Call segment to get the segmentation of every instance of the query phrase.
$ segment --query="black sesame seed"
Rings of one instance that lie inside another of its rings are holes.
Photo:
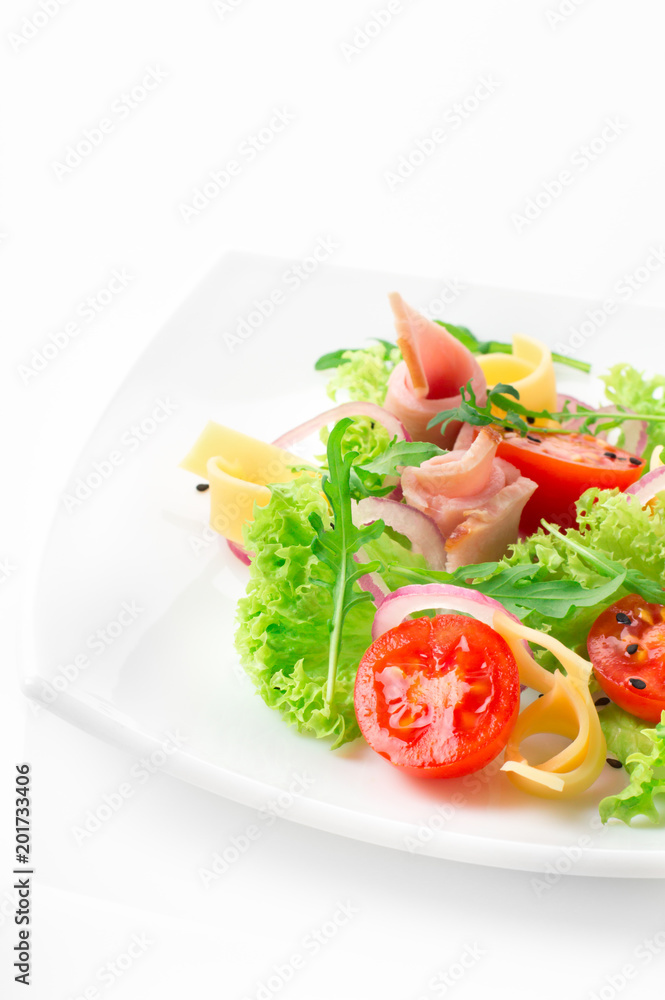
[[[200,483],[196,485],[196,490],[200,492],[203,492],[209,489],[209,484],[207,483]]]
[[[607,457],[613,460],[615,460],[617,457],[616,453],[609,451],[605,451],[604,453],[605,457]]]
[[[607,697],[601,697],[595,702],[595,706],[598,707],[602,707],[610,703],[610,699]]]
[[[526,418],[526,422],[531,425],[533,425],[535,422],[535,418],[533,417],[527,416]]]
[[[639,458],[631,456],[629,459],[629,461],[632,465],[639,466],[642,464],[642,460]]]
[[[631,623],[631,618],[626,614],[622,612],[616,613],[616,621],[621,624],[630,625]]]
[[[612,758],[607,758],[606,762],[612,767],[618,769],[622,767],[622,765],[620,761]]]
[[[627,458],[623,456],[618,456],[617,460],[621,462],[626,462],[627,460]]]
[[[639,647],[637,643],[632,643],[626,646],[626,652],[631,655],[637,652]]]
[[[533,442],[538,443],[542,443],[542,439],[535,437],[537,436],[531,435],[527,435],[527,439]]]
[[[640,678],[630,678],[629,682],[635,689],[641,690],[646,688],[646,682]]]

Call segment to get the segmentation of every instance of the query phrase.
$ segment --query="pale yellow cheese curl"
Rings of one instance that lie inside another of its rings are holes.
[[[590,786],[600,774],[606,760],[606,743],[589,689],[590,664],[554,638],[515,622],[502,613],[494,615],[494,627],[509,644],[518,664],[521,682],[544,694],[520,713],[507,745],[502,768],[516,786],[529,793],[550,798],[565,798],[577,795]],[[562,751],[543,763],[531,765],[521,753],[520,747],[525,738],[540,733],[554,733],[570,739],[571,743]],[[554,654],[567,671],[565,676],[558,670],[552,674],[535,662],[523,644],[523,640],[539,644]]]
[[[182,462],[181,467],[208,481],[210,485],[210,524],[213,529],[230,540],[243,545],[242,525],[254,519],[254,505],[266,506],[272,496],[267,484],[290,481],[300,473],[292,471],[291,466],[302,464],[302,460],[277,447],[216,423],[210,420]]]
[[[519,402],[529,409],[555,411],[557,395],[555,375],[551,353],[548,347],[539,340],[517,333],[513,337],[513,354],[493,353],[478,356],[477,360],[485,375],[489,387],[500,383],[511,384],[520,392]]]

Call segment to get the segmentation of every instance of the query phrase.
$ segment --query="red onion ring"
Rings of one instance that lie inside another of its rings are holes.
[[[519,618],[506,610],[501,603],[474,590],[447,584],[407,585],[388,595],[380,604],[375,617],[372,630],[373,642],[382,634],[398,625],[409,615],[415,612],[440,607],[456,612],[469,614],[493,628],[494,612],[499,612],[516,622],[520,622]]]
[[[624,438],[624,449],[639,457],[644,453],[648,440],[646,421],[631,421],[625,423],[623,428]],[[566,401],[576,407],[585,407],[593,409],[587,404],[569,395],[557,394],[557,410],[563,410]],[[568,429],[578,430],[584,420],[572,418],[561,421],[562,425]],[[599,409],[598,413],[612,413],[616,411],[616,407],[610,404]],[[607,432],[601,432],[597,437],[607,440]],[[627,409],[627,413],[632,412]]]
[[[390,592],[388,588],[381,578],[378,573],[368,573],[359,578],[358,583],[361,589],[369,593],[372,597],[377,608],[381,604],[383,600]],[[369,561],[365,554],[362,550],[353,557],[355,561],[361,563]]]
[[[624,491],[624,495],[633,497],[643,506],[661,492],[665,490],[665,465],[645,474],[643,477]]]
[[[410,437],[403,425],[395,416],[377,404],[366,402],[359,402],[351,401],[326,411],[278,437],[273,444],[286,450],[298,442],[305,439],[330,423],[336,422],[345,417],[352,417],[365,416],[385,427],[391,435],[399,440],[411,441]]]
[[[433,570],[445,570],[446,560],[445,541],[434,521],[430,517],[413,507],[386,497],[372,497],[363,499],[352,505],[352,513],[353,523],[358,526],[382,519],[386,525],[406,536],[411,542],[417,552],[424,555]]]
[[[251,557],[243,547],[228,539],[225,539],[226,544],[234,556],[240,560],[244,565],[251,565]]]

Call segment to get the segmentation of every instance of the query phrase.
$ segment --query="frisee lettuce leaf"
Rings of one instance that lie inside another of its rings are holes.
[[[629,777],[629,784],[618,794],[606,797],[601,801],[599,807],[601,818],[604,823],[613,817],[627,824],[639,816],[644,816],[653,822],[658,822],[661,817],[655,800],[665,794],[665,711],[661,717],[661,721],[653,728],[645,728],[645,722],[612,705],[600,712],[599,716],[609,752],[617,757],[625,767]]]
[[[648,378],[628,363],[612,366],[607,375],[600,376],[605,384],[605,394],[612,405],[625,407],[636,412],[665,417],[665,376],[658,375]],[[647,446],[642,456],[647,467],[653,450],[656,445],[665,445],[665,423],[651,423],[649,427]],[[623,443],[623,434],[617,443],[620,447]]]
[[[350,399],[371,402],[379,405],[383,404],[387,390],[388,377],[401,359],[401,353],[398,348],[385,340],[363,349],[343,351],[341,357],[342,363],[337,367],[335,375],[328,381],[327,392],[331,399],[336,400],[341,391],[348,393]]]
[[[311,547],[317,533],[308,518],[314,513],[330,525],[330,512],[318,478],[305,475],[291,482],[273,485],[269,504],[255,509],[255,520],[244,527],[246,549],[253,553],[246,596],[239,601],[236,644],[243,666],[266,704],[280,712],[285,721],[303,733],[320,738],[332,739],[335,747],[359,735],[353,704],[353,690],[358,662],[371,641],[371,628],[374,612],[370,604],[355,605],[347,615],[337,663],[335,705],[326,704],[324,693],[328,675],[329,622],[333,616],[332,571],[318,560]]]
[[[304,475],[288,483],[271,485],[271,501],[264,507],[255,507],[255,520],[244,527],[244,539],[247,550],[253,553],[246,596],[239,600],[236,645],[243,666],[265,703],[280,713],[284,720],[303,734],[332,741],[334,747],[360,736],[352,699],[358,663],[372,641],[371,630],[375,610],[371,602],[354,605],[345,617],[336,671],[334,704],[327,705],[324,698],[329,666],[329,623],[333,616],[332,570],[318,559],[311,548],[317,533],[309,520],[312,514],[318,514],[324,527],[330,527],[332,519],[318,476]],[[411,552],[387,531],[363,546],[368,558],[384,564],[425,566],[424,558]],[[382,577],[392,590],[401,583],[386,570]]]
[[[319,357],[315,363],[314,368],[318,371],[326,370],[339,367],[344,364],[348,364],[353,358],[355,351],[351,349],[343,348],[332,352],[327,353]],[[389,341],[379,338],[371,338],[384,347],[387,358],[393,350],[398,350],[397,345]]]
[[[599,490],[594,488],[585,492],[576,504],[579,529],[568,529],[566,536],[583,550],[600,553],[629,571],[628,575],[641,574],[660,588],[665,578],[665,508],[659,498],[654,501],[652,514],[617,490]],[[607,570],[602,572],[580,552],[574,550],[556,534],[547,534],[541,529],[523,542],[515,543],[503,564],[517,566],[533,563],[541,568],[541,579],[576,581],[588,589],[608,583]],[[590,627],[607,604],[635,591],[625,580],[610,600],[587,607],[576,606],[562,620],[535,610],[529,618],[530,626],[550,633],[574,651],[587,658],[586,642]],[[541,651],[536,654],[542,665],[555,670],[557,663],[551,654]],[[665,591],[660,600],[665,604]]]
[[[392,371],[402,358],[398,348],[387,341],[380,341],[364,349],[335,352],[322,356],[331,360],[334,354],[340,354],[339,363],[327,386],[327,393],[333,401],[355,400],[371,402],[382,406],[386,397],[388,379]],[[357,463],[362,466],[375,459],[390,445],[390,436],[387,430],[367,417],[357,417],[345,435],[343,449],[344,453],[354,452],[358,455]],[[328,434],[325,429],[321,433],[322,442],[327,443]]]

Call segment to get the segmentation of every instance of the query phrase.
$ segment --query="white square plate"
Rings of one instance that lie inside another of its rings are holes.
[[[25,631],[24,689],[29,696],[88,732],[139,752],[167,747],[165,769],[187,781],[255,807],[272,805],[294,821],[370,842],[445,858],[543,872],[646,877],[665,876],[665,828],[600,826],[596,806],[602,796],[621,787],[625,777],[607,767],[595,786],[579,799],[564,804],[529,797],[514,789],[504,775],[483,773],[452,781],[425,781],[403,777],[359,740],[339,751],[291,731],[257,696],[238,664],[233,645],[235,603],[245,587],[246,571],[207,528],[208,496],[195,490],[195,479],[176,467],[209,417],[267,440],[331,405],[312,363],[321,353],[343,346],[361,346],[367,337],[393,337],[387,293],[395,288],[421,309],[438,297],[445,283],[427,279],[319,266],[295,289],[287,261],[236,254],[225,257],[164,328],[125,380],[72,471],[65,496],[61,496],[37,567]],[[593,303],[553,296],[468,286],[442,317],[468,326],[483,339],[508,340],[517,329],[555,344],[581,325]],[[581,353],[601,370],[618,360],[665,372],[662,310],[626,304],[587,341]],[[560,389],[585,398],[599,393],[588,377],[564,370]],[[224,341],[252,311],[253,333],[231,352]],[[284,294],[266,319],[256,310],[276,289]]]

